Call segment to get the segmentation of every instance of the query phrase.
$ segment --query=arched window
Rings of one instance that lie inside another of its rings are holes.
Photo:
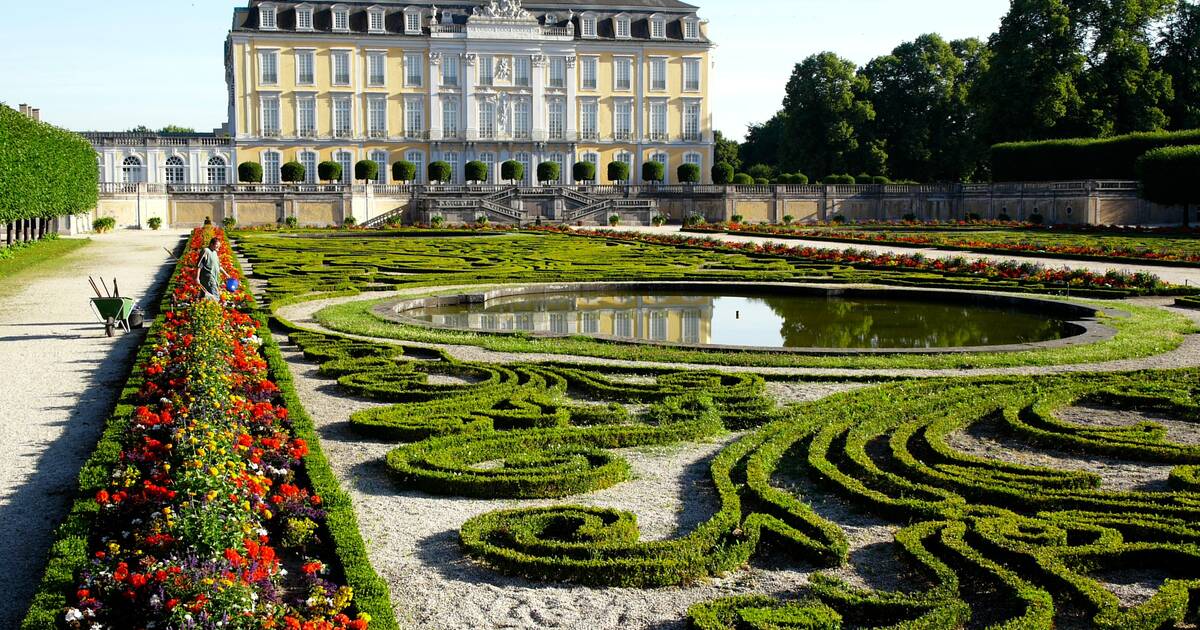
[[[262,164],[264,175],[264,184],[279,184],[281,180],[281,154],[275,151],[267,151],[262,154]]]
[[[379,168],[377,177],[372,183],[382,185],[388,183],[387,174],[389,167],[389,152],[382,150],[375,150],[370,153],[369,159],[377,163]]]
[[[122,161],[122,169],[123,181],[126,183],[142,183],[146,182],[144,165],[141,159],[135,156],[129,156]]]
[[[185,183],[185,165],[183,159],[178,156],[171,156],[166,160],[165,171],[165,182],[168,184],[181,184]]]
[[[207,165],[207,181],[209,184],[220,185],[227,183],[227,166],[223,157],[215,156],[208,160]]]
[[[351,152],[345,151],[339,151],[334,154],[334,159],[342,168],[342,184],[351,184],[354,176],[353,170],[352,157]]]
[[[416,150],[407,152],[405,159],[415,166],[415,178],[412,184],[418,184],[424,182],[427,175],[425,165],[425,152]]]

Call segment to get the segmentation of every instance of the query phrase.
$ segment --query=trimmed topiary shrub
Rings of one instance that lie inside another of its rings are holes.
[[[607,172],[608,180],[612,182],[628,182],[630,175],[630,168],[627,163],[617,160],[609,163],[607,167]]]
[[[357,219],[353,215],[349,215],[344,217],[342,223],[342,228],[351,228],[357,225]]]
[[[324,161],[318,164],[318,176],[321,181],[330,182],[336,182],[341,180],[343,175],[341,163],[333,161]]]
[[[473,160],[466,163],[465,168],[465,177],[468,182],[480,183],[488,181],[489,174],[487,164],[480,161]]]
[[[772,184],[768,178],[763,178],[761,177],[754,180],[754,184],[760,186],[766,186]]]
[[[573,179],[577,182],[594,182],[597,174],[597,169],[595,164],[589,161],[578,161],[573,166]]]
[[[875,176],[870,178],[870,183],[877,185],[887,185],[892,183],[890,179],[884,176]]]
[[[525,180],[525,167],[523,163],[513,160],[509,160],[502,163],[501,168],[501,175],[502,179],[515,185],[519,181]]]
[[[354,169],[356,180],[363,181],[364,183],[378,179],[380,168],[378,163],[372,160],[361,160],[356,163]]]
[[[660,227],[666,223],[667,219],[664,215],[660,214],[655,214],[651,220],[652,224],[657,227]]]
[[[1005,212],[1001,212],[997,217],[997,221],[1008,222],[1012,221],[1011,216]]]
[[[831,220],[832,224],[841,225],[845,224],[847,221],[846,216],[839,214],[832,216]]]
[[[1043,215],[1035,212],[1029,216],[1026,220],[1027,223],[1034,225],[1043,225],[1045,221]]]
[[[755,181],[749,174],[739,173],[733,176],[732,184],[741,186],[750,185],[754,185]]]
[[[238,178],[241,183],[255,184],[262,183],[263,179],[263,167],[259,162],[243,162],[238,165]]]
[[[0,176],[0,226],[20,220],[83,214],[96,208],[99,188],[96,154],[90,143],[81,136],[40,121],[36,121],[16,110],[0,103],[0,162],[3,166]],[[0,240],[5,236],[0,229]]]
[[[617,214],[611,214],[608,218],[608,225],[612,226],[616,226],[620,224],[620,216]]]
[[[734,224],[740,224],[744,223],[744,216],[740,214],[735,214],[731,216],[730,221]]]
[[[291,161],[281,165],[281,180],[288,183],[301,183],[305,181],[307,173],[303,164],[295,161]]]
[[[1138,177],[1137,161],[1150,150],[1164,147],[1200,144],[1200,128],[1186,131],[1138,133],[1102,139],[1067,139],[999,144],[992,147],[990,153],[992,179],[997,182],[1101,179],[1134,179]]]
[[[446,183],[452,180],[453,176],[453,170],[450,164],[444,161],[435,161],[430,164],[428,168],[428,174],[430,182]]]
[[[417,166],[412,162],[404,160],[396,161],[392,166],[393,181],[407,183],[415,181],[417,176]]]
[[[701,182],[701,170],[698,164],[686,163],[679,166],[677,170],[677,178],[680,183],[689,184],[696,184]]]
[[[786,214],[782,218],[784,225],[791,225],[795,220],[794,215]]]
[[[226,216],[221,220],[222,226],[226,229],[231,229],[237,226],[237,221],[235,217],[231,216]]]
[[[735,171],[731,165],[724,162],[713,165],[711,174],[714,184],[721,185],[729,185],[734,183]]]
[[[550,161],[546,161],[538,164],[537,171],[538,181],[544,185],[552,184],[559,182],[561,175],[561,166],[556,162]]]
[[[642,177],[643,181],[657,183],[663,183],[665,176],[665,164],[655,161],[648,161],[643,164],[642,171]]]
[[[285,227],[289,229],[293,229],[297,228],[299,223],[298,218],[294,215],[290,215],[285,217],[283,222]]]
[[[1182,224],[1186,226],[1190,224],[1190,208],[1193,203],[1200,203],[1200,189],[1197,185],[1197,179],[1200,175],[1200,144],[1191,146],[1163,147],[1149,151],[1138,159],[1137,170],[1142,189],[1142,194],[1147,200],[1164,205],[1181,205],[1183,209]]]

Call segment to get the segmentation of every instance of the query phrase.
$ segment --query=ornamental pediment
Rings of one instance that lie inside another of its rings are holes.
[[[521,0],[489,0],[480,6],[475,8],[467,21],[466,32],[468,38],[489,39],[541,39],[543,35],[542,28],[536,17],[522,7]]]

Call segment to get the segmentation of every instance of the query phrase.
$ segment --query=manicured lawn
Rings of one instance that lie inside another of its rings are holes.
[[[24,245],[18,245],[10,249],[0,249],[0,282],[0,293],[15,288],[10,280],[21,273],[32,270],[44,270],[60,262],[63,257],[89,244],[89,239],[52,238]]]

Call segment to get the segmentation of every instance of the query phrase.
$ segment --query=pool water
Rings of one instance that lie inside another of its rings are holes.
[[[676,292],[638,289],[636,294],[601,291],[566,293],[536,293],[495,298],[482,303],[416,308],[402,312],[405,317],[432,324],[482,332],[524,332],[611,337],[633,341],[787,348],[870,349],[926,349],[1005,345],[1057,340],[1077,334],[1078,327],[1060,318],[1005,304],[978,304],[968,296],[949,294],[942,298],[925,296],[898,297],[764,294],[708,293],[689,290]]]

